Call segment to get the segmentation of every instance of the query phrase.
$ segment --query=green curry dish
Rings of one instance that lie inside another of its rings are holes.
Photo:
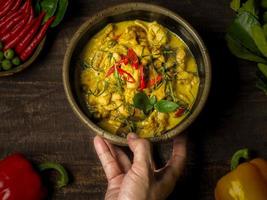
[[[186,44],[176,35],[161,25],[156,22],[147,22],[138,20],[121,22],[108,25],[94,36],[90,40],[82,52],[81,57],[82,62],[80,79],[84,89],[83,92],[84,99],[92,116],[91,117],[101,128],[114,134],[122,136],[126,136],[128,132],[134,131],[141,137],[147,138],[161,135],[178,125],[188,114],[195,101],[198,92],[199,84],[198,68],[195,59]]]

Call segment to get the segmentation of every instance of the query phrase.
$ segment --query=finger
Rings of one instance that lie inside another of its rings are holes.
[[[148,140],[139,138],[136,134],[132,133],[131,133],[129,134],[128,134],[127,138],[129,146],[134,155],[133,164],[137,164],[144,167],[145,168],[150,169],[152,166],[153,160],[152,162],[151,150],[151,146]]]
[[[131,162],[126,154],[119,148],[115,146],[110,144],[109,142],[105,140],[105,142],[109,148],[114,158],[116,158],[117,161],[121,170],[125,173],[129,170],[131,166]]]
[[[180,137],[175,138],[173,142],[173,150],[172,155],[170,159],[167,163],[165,167],[163,169],[163,174],[162,181],[168,182],[173,181],[171,182],[176,182],[177,179],[181,174],[183,170],[185,164],[186,156],[186,139],[184,136],[180,136]]]
[[[102,165],[107,178],[109,182],[114,178],[122,174],[122,172],[116,160],[113,156],[107,144],[100,136],[96,136],[94,139],[94,145],[98,156]]]
[[[156,174],[158,180],[155,185],[155,190],[158,191],[162,191],[161,193],[157,193],[157,194],[160,198],[158,199],[165,199],[172,191],[175,186],[177,179],[181,174],[184,168],[185,161],[186,157],[186,138],[180,136],[180,137],[174,139],[173,144],[173,150],[172,155],[170,159],[167,163],[165,167],[159,170]]]

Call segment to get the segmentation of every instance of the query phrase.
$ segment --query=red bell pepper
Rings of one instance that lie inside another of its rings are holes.
[[[16,154],[9,156],[4,159],[0,161],[0,199],[5,200],[41,200],[45,198],[47,194],[46,188],[42,185],[42,181],[40,177],[33,168],[32,166],[26,159],[23,155],[19,154]],[[66,172],[64,168],[60,165],[52,163],[40,164],[40,169],[41,171],[49,169],[53,169],[57,170],[60,174],[60,179],[57,184],[60,187],[65,186],[68,182],[68,177]]]
[[[186,112],[186,108],[182,107],[178,108],[178,109],[175,114],[175,117],[180,117]]]

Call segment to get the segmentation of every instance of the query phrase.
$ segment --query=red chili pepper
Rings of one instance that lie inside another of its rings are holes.
[[[129,48],[128,51],[127,56],[132,67],[135,67],[133,68],[138,69],[138,65],[139,63],[138,58],[136,54],[132,48]]]
[[[129,63],[129,58],[127,56],[123,55],[121,55],[121,59],[120,61],[121,65],[122,63],[126,65]]]
[[[45,13],[43,12],[38,16],[37,20],[30,31],[24,39],[23,37],[23,40],[16,46],[15,50],[19,56],[22,52],[22,51],[26,49],[26,48],[30,43],[32,39],[38,30],[45,15]]]
[[[28,23],[31,23],[34,18],[34,11],[32,6],[31,5],[30,12],[30,17]]]
[[[106,78],[107,77],[114,73],[115,71],[115,65],[111,67],[106,74]]]
[[[162,80],[162,75],[160,74],[156,76],[156,78],[151,79],[148,84],[148,87],[152,87],[157,84]]]
[[[185,113],[186,109],[187,108],[181,107],[179,108],[178,109],[175,114],[175,117],[179,117],[183,115]]]
[[[7,157],[3,160],[0,161],[0,181],[1,185],[0,190],[0,199],[5,200],[41,200],[45,198],[47,193],[46,188],[42,185],[42,181],[40,177],[33,168],[32,166],[26,159],[23,155],[19,154],[15,154]],[[44,163],[39,166],[41,171],[49,169],[53,169],[57,170],[60,174],[60,179],[58,182],[58,186],[65,186],[68,182],[68,176],[64,168],[60,165],[53,163]]]
[[[15,4],[11,10],[11,11],[15,11],[20,7],[22,0],[16,0],[15,3]]]
[[[19,11],[13,11],[5,17],[1,19],[0,23],[0,27],[1,29],[5,27],[8,24],[6,23],[10,23],[10,21],[11,21],[15,18],[21,15],[28,10],[30,5],[30,1],[26,1],[25,3]]]
[[[7,34],[8,34],[9,31],[19,22],[25,18],[25,15],[29,13],[30,11],[31,6],[30,5],[28,6],[27,7],[24,14],[23,11],[19,12],[16,12],[17,15],[12,18],[8,21],[6,21],[6,23],[2,25],[0,32],[0,37],[2,37]]]
[[[7,0],[6,3],[7,4],[2,5],[4,6],[0,8],[0,18],[6,15],[11,9],[15,2],[14,0]]]
[[[11,10],[10,12],[0,19],[0,26],[3,22],[4,24],[4,21],[9,20],[13,18],[14,17],[10,15],[16,15],[14,16],[18,15],[17,13],[19,12],[20,13],[25,10],[28,5],[29,5],[30,1],[28,0],[27,0],[20,9],[19,11],[13,11]],[[0,4],[1,6],[1,2]]]
[[[29,15],[28,15],[19,23],[21,24],[19,24],[14,28],[9,33],[2,37],[2,41],[5,43],[9,43],[12,39],[13,38],[17,36],[25,27],[25,25],[26,25],[28,21]]]
[[[51,24],[52,24],[56,17],[54,16],[50,18],[43,26],[39,32],[35,37],[29,46],[24,50],[20,56],[20,57],[22,61],[26,61],[33,53],[35,49],[39,44],[45,36],[47,31],[47,30]]]
[[[140,74],[140,84],[139,88],[141,91],[146,88],[145,76],[144,71],[144,66],[142,65],[139,66]]]
[[[31,28],[37,20],[38,19],[34,19],[31,23],[28,23],[25,27],[18,35],[14,35],[14,37],[9,40],[11,41],[7,42],[6,41],[5,48],[5,49],[14,48],[25,36],[26,38],[27,33],[31,30]]]
[[[131,74],[124,70],[120,68],[117,68],[118,72],[124,79],[126,81],[130,83],[134,83],[135,81],[135,80]]]

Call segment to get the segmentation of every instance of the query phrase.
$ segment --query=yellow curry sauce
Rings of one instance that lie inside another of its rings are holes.
[[[81,73],[81,84],[85,100],[95,122],[105,130],[117,135],[126,136],[129,132],[134,131],[140,136],[145,138],[158,136],[171,129],[181,122],[190,111],[198,92],[199,84],[198,70],[195,59],[186,45],[177,35],[155,22],[148,22],[137,20],[109,24],[92,38],[83,50],[81,57],[83,69]]]

